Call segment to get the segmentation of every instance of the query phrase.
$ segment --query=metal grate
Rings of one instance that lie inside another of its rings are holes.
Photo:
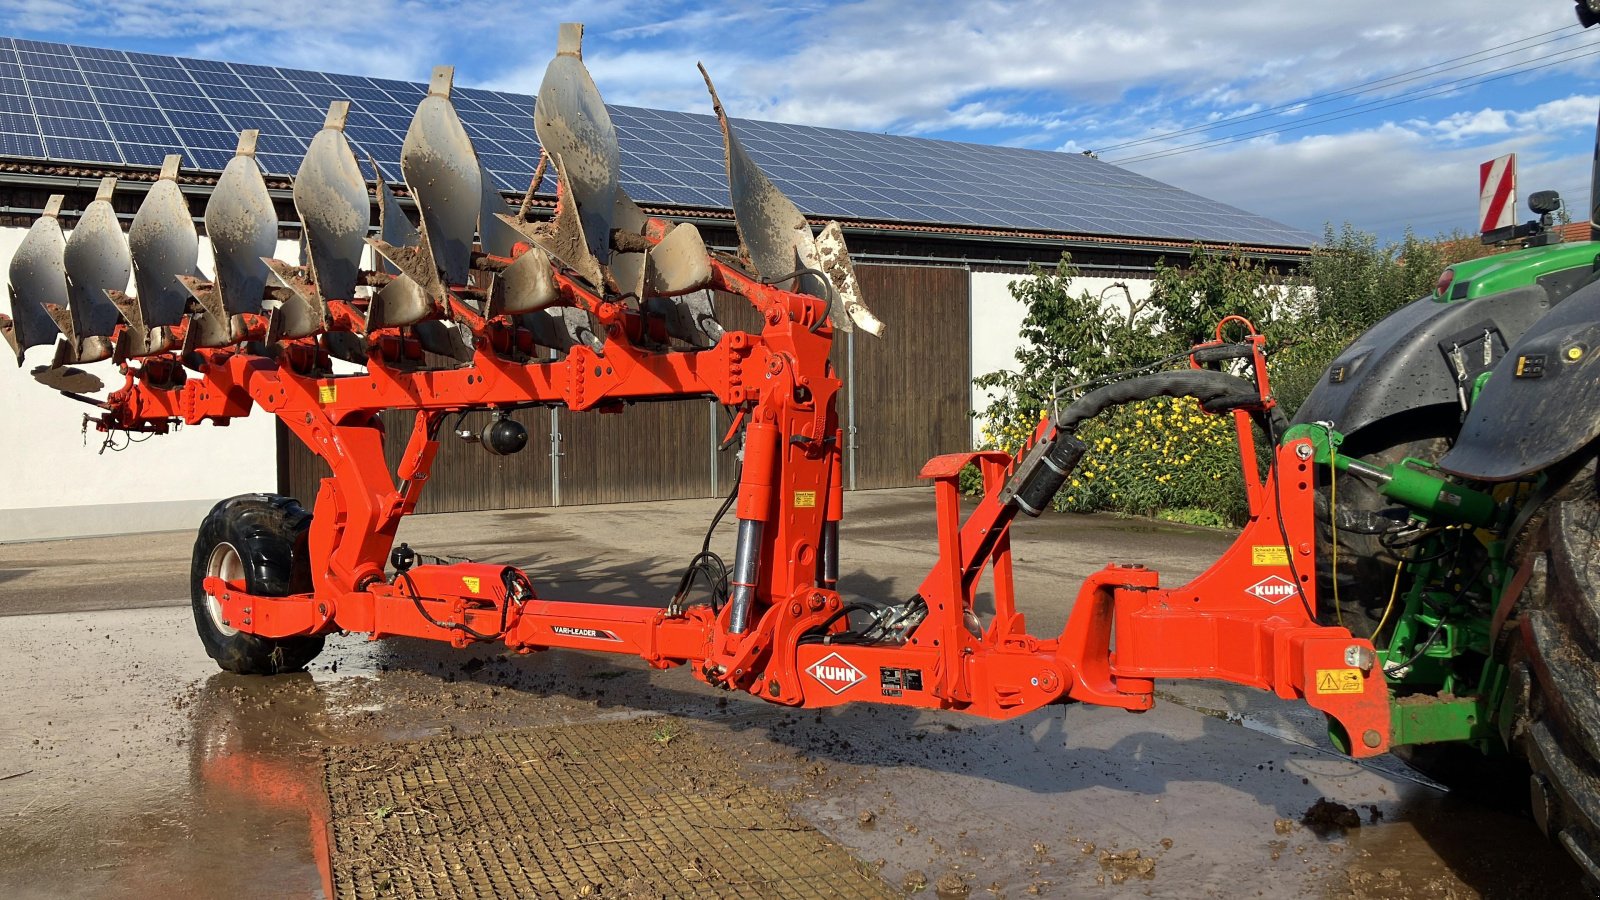
[[[845,851],[812,828],[789,818],[777,797],[733,772],[720,756],[674,719],[650,719],[327,750],[325,777],[332,810],[331,870],[336,898],[418,897],[569,897],[884,898],[898,895]]]

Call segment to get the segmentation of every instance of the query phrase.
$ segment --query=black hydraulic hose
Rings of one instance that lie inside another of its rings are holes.
[[[854,601],[843,605],[824,622],[808,631],[798,639],[797,643],[827,642],[828,637],[827,629],[842,618],[847,617],[850,613],[865,611],[875,612],[880,608],[873,604],[862,601]],[[843,632],[831,637],[860,637],[850,632]]]
[[[1079,425],[1111,408],[1163,396],[1194,398],[1207,412],[1216,413],[1248,408],[1256,422],[1275,444],[1276,435],[1288,427],[1287,419],[1276,406],[1267,411],[1260,410],[1260,391],[1252,381],[1212,370],[1178,370],[1151,373],[1095,388],[1068,405],[1054,420],[1056,431],[1036,444],[1019,463],[1005,487],[1003,499],[1030,516],[1038,516],[1069,478],[1087,448],[1075,435]],[[1000,532],[994,529],[985,539],[992,542]],[[974,558],[983,558],[989,548],[985,545]],[[965,577],[970,579],[977,574],[969,571]]]
[[[742,462],[735,468],[730,491],[715,514],[706,532],[700,552],[693,557],[681,577],[677,590],[668,605],[668,609],[681,611],[685,606],[684,602],[696,579],[701,577],[706,581],[710,596],[710,604],[714,613],[719,613],[727,598],[729,571],[723,558],[709,549],[715,531],[721,521],[736,501],[741,484]],[[718,449],[726,449],[733,443],[731,438]]]
[[[1202,364],[1222,362],[1238,359],[1252,359],[1255,349],[1251,343],[1227,343],[1195,349],[1190,355],[1195,362]]]
[[[464,623],[445,622],[434,620],[428,613],[423,604],[414,582],[407,571],[399,571],[397,580],[406,584],[406,591],[420,616],[431,625],[439,629],[459,631],[478,642],[488,642],[496,640],[505,633],[506,611],[502,609],[502,629],[499,634],[487,635],[479,632]],[[508,597],[506,603],[510,602]]]
[[[1057,429],[1073,434],[1080,424],[1112,407],[1163,396],[1195,398],[1207,412],[1220,413],[1261,403],[1260,394],[1254,382],[1225,373],[1208,370],[1181,370],[1147,374],[1104,386],[1088,392],[1062,410],[1056,421]],[[1278,433],[1287,428],[1287,417],[1275,406],[1263,421],[1259,412],[1252,413],[1268,434]]]

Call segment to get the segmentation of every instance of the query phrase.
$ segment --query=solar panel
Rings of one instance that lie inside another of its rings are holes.
[[[38,121],[41,130],[46,136],[75,138],[112,141],[112,135],[104,122],[72,119],[64,119],[41,116]]]
[[[102,49],[0,37],[0,155],[95,164],[158,166],[167,153],[182,152],[186,168],[220,171],[231,157],[238,129],[259,129],[258,161],[269,174],[293,175],[308,141],[320,128],[329,102],[348,98],[352,104],[346,132],[361,154],[370,154],[390,179],[399,175],[399,149],[416,104],[427,89],[420,83]],[[809,214],[882,221],[1290,246],[1315,243],[1309,234],[1082,155],[1001,147],[736,119],[741,141],[774,181]],[[623,186],[640,202],[672,206],[728,208],[721,135],[714,116],[613,105],[611,111],[621,145]],[[462,87],[452,97],[483,164],[503,192],[523,191],[539,158],[532,122],[534,97]]]
[[[165,126],[171,124],[165,112],[159,109],[140,106],[125,105],[123,106],[102,106],[104,116],[108,122],[125,122],[156,126]]]
[[[166,114],[171,123],[180,130],[180,136],[184,130],[194,130],[205,131],[209,130],[222,131],[229,130],[229,124],[219,115],[215,113],[197,112],[167,109]]]
[[[44,152],[42,139],[34,135],[6,133],[0,133],[0,153],[9,156],[32,157],[42,157]]]
[[[111,121],[107,123],[114,138],[118,143],[181,146],[173,129],[165,126]]]
[[[60,100],[35,95],[33,99],[34,110],[41,116],[50,116],[87,121],[103,121],[97,107],[91,102]]]
[[[95,160],[108,163],[119,164],[123,161],[114,142],[83,140],[47,136],[43,141],[49,158],[68,160]]]

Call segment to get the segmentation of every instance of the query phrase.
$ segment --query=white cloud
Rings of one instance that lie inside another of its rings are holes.
[[[934,7],[902,0],[818,1],[784,5],[738,0],[711,5],[689,2],[426,0],[0,0],[0,31],[44,34],[86,43],[110,41],[252,62],[420,80],[435,63],[456,63],[459,84],[529,92],[536,90],[562,20],[587,22],[586,61],[609,102],[706,112],[710,104],[694,63],[705,61],[732,115],[834,127],[959,137],[1076,152],[1294,105],[1242,128],[1311,124],[1331,108],[1297,101],[1488,48],[1498,54],[1509,39],[1573,25],[1570,4],[1552,1],[1508,7],[1500,0],[1457,0],[1448,7],[1364,0],[1317,4],[1259,0],[1204,4],[1151,0],[987,0]],[[1502,145],[1520,150],[1526,176],[1547,165],[1564,191],[1582,187],[1573,137],[1592,123],[1597,97],[1577,94],[1523,107],[1485,89],[1452,97],[1457,113],[1394,111],[1419,118],[1392,126],[1361,119],[1312,124],[1317,130],[1357,129],[1328,136],[1297,130],[1137,164],[1138,170],[1212,197],[1304,227],[1345,218],[1376,229],[1410,211],[1447,218],[1458,208],[1466,225],[1476,204],[1471,168]],[[1546,46],[1534,46],[1441,76],[1450,79],[1583,45],[1574,29]],[[1206,131],[1125,150],[1123,157],[1199,141],[1226,132]],[[1589,60],[1546,72],[1570,80],[1596,71]],[[1361,99],[1389,99],[1426,81],[1396,86]]]
[[[1338,226],[1346,221],[1392,237],[1408,224],[1424,235],[1450,230],[1476,231],[1477,171],[1480,162],[1507,152],[1518,152],[1521,194],[1544,188],[1559,189],[1574,219],[1587,219],[1588,173],[1591,156],[1587,149],[1576,151],[1537,134],[1517,133],[1489,143],[1441,148],[1423,129],[1394,124],[1336,135],[1314,135],[1291,139],[1266,137],[1207,152],[1178,155],[1128,166],[1140,173],[1318,233],[1326,221]]]
[[[1504,110],[1488,108],[1458,112],[1436,122],[1411,122],[1416,126],[1443,139],[1454,142],[1481,137],[1514,133],[1550,134],[1579,129],[1588,130],[1594,128],[1600,96],[1588,95],[1574,95],[1547,102],[1526,110]]]
[[[1241,108],[1263,103],[1273,105],[1436,61],[1442,47],[1464,51],[1505,42],[1504,9],[1492,0],[1467,0],[1453,5],[1447,18],[1425,7],[1361,0],[1336,4],[1234,3],[1219,9],[1215,4],[1178,4],[1148,0],[1063,4],[1041,0],[971,4],[946,10],[938,17],[909,14],[905,4],[866,0],[830,10],[813,38],[790,53],[751,60],[736,73],[765,116],[810,123],[829,115],[829,124],[871,128],[920,126],[979,95],[1002,91],[1032,92],[1061,107],[1123,102],[1130,87]],[[1518,10],[1518,34],[1568,25],[1571,11],[1551,3]],[[1495,61],[1495,66],[1548,51],[1536,50]],[[1391,23],[1348,41],[1371,22]]]
[[[1483,136],[1504,134],[1513,130],[1510,118],[1505,111],[1489,109],[1456,113],[1439,122],[1426,126],[1445,139],[1455,141]]]

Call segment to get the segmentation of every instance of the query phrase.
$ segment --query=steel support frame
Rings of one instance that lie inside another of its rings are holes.
[[[904,644],[834,644],[830,637],[846,629],[842,599],[823,566],[825,535],[843,518],[844,434],[835,410],[840,383],[828,360],[833,333],[824,302],[760,284],[717,262],[716,287],[745,296],[764,316],[760,335],[729,331],[714,348],[692,352],[647,349],[649,322],[558,275],[563,291],[594,313],[608,331],[604,353],[576,345],[560,360],[520,363],[495,355],[498,324],[462,315],[478,338],[475,364],[457,369],[404,371],[375,361],[364,375],[306,375],[263,356],[201,350],[201,375],[177,386],[130,366],[128,384],[109,399],[100,427],[163,430],[171,420],[224,423],[257,407],[278,416],[333,472],[321,484],[309,540],[313,592],[286,597],[259,597],[214,578],[206,584],[234,628],[271,638],[342,631],[439,639],[462,645],[488,636],[522,652],[556,647],[628,653],[660,668],[689,664],[699,679],[784,704],[818,707],[865,700],[1005,718],[1071,699],[1137,711],[1151,707],[1155,678],[1219,678],[1304,699],[1337,722],[1357,757],[1387,751],[1390,722],[1386,688],[1369,643],[1315,623],[1309,441],[1277,447],[1275,470],[1261,480],[1247,414],[1235,411],[1252,518],[1230,551],[1188,586],[1162,590],[1153,570],[1111,566],[1085,581],[1063,633],[1052,640],[1029,636],[1014,600],[1009,530],[1017,508],[1000,498],[1015,457],[997,453],[956,454],[932,459],[921,474],[935,482],[940,556],[919,590],[928,616]],[[575,411],[674,398],[707,398],[744,411],[747,432],[736,515],[760,526],[748,627],[733,627],[734,603],[670,615],[667,610],[509,595],[508,567],[479,563],[418,566],[391,581],[385,566],[400,520],[413,510],[428,479],[443,418],[461,410],[543,404]],[[385,464],[380,410],[413,409],[413,434],[393,475]],[[996,614],[982,635],[968,630],[980,577],[992,572]],[[984,472],[986,496],[962,522],[958,475],[970,463]],[[1276,577],[1295,591],[1263,601],[1258,587]]]

